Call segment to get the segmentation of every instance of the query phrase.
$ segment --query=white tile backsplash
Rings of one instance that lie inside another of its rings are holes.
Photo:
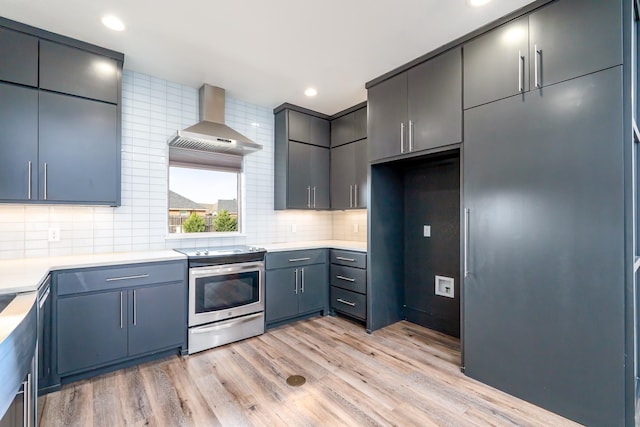
[[[243,236],[218,238],[180,239],[166,239],[168,159],[167,141],[179,129],[192,125],[198,121],[198,89],[181,85],[143,74],[125,70],[122,81],[122,206],[116,208],[108,207],[76,206],[0,205],[0,259],[188,247],[198,247],[331,239],[366,241],[366,212],[333,212],[273,211],[274,146],[273,135],[273,109],[226,97],[226,124],[264,146],[262,150],[245,157],[243,178],[244,208]],[[49,227],[60,227],[61,241],[48,243]],[[358,223],[359,233],[353,233],[353,223]],[[292,232],[292,224],[296,224],[296,232]]]

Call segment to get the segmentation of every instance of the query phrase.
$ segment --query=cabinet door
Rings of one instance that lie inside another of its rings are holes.
[[[298,315],[298,275],[299,269],[291,268],[284,269],[270,270],[266,271],[265,296],[265,318],[267,323]]]
[[[313,146],[292,141],[289,141],[288,148],[287,183],[287,207],[290,209],[305,209],[309,208],[311,201],[310,165]]]
[[[354,112],[354,121],[355,127],[354,136],[354,140],[358,140],[363,139],[367,137],[367,108],[365,107]]]
[[[4,28],[0,28],[0,60],[0,80],[36,87],[38,86],[38,38]]]
[[[298,298],[298,310],[300,314],[315,311],[322,310],[327,308],[328,300],[327,293],[328,289],[327,264],[316,264],[314,265],[306,266],[299,269],[300,283]]]
[[[328,120],[324,119],[318,117],[310,116],[311,130],[310,140],[309,140],[311,144],[323,147],[329,148],[331,144],[330,127],[330,123]]]
[[[409,70],[408,75],[408,116],[411,121],[409,132],[410,144],[409,151],[418,151],[462,142],[462,60],[460,48],[455,48]]]
[[[57,340],[58,374],[64,374],[99,365],[127,357],[127,298],[126,291],[110,292],[57,299]]]
[[[116,204],[119,175],[118,165],[117,120],[117,107],[113,105],[53,93],[41,92],[39,108],[40,198],[47,201]],[[47,170],[45,174],[45,163]]]
[[[331,205],[332,209],[348,209],[354,207],[354,196],[353,192],[355,183],[355,143],[351,143],[331,149]]]
[[[316,209],[329,209],[330,205],[330,149],[316,146],[309,146],[310,154],[310,163],[309,167],[310,171],[311,199],[311,206]]]
[[[132,356],[181,345],[185,342],[187,324],[186,299],[186,290],[184,282],[171,284],[139,288],[129,291],[129,311],[130,316],[128,342],[128,355]]]
[[[355,140],[355,113],[350,113],[331,121],[331,146],[334,147],[342,145],[351,142]]]
[[[117,61],[113,59],[71,47],[48,41],[42,40],[40,44],[40,88],[113,103],[118,103],[120,69]]]
[[[406,137],[407,131],[407,73],[403,73],[368,89],[368,114],[369,118],[367,131],[369,142],[369,160],[374,161],[398,155],[408,149]]]
[[[311,125],[310,116],[306,114],[291,110],[288,110],[288,139],[295,141],[309,143],[311,142]]]
[[[465,111],[464,204],[467,209],[468,275],[464,280],[464,367],[469,376],[587,425],[624,425],[624,286],[624,205],[622,79],[621,66],[525,94],[525,99],[514,97]]]
[[[37,90],[0,83],[0,199],[7,200],[28,200],[30,194],[33,199],[37,199],[37,195],[38,121],[38,94]],[[31,163],[31,175],[29,175],[29,163]]]
[[[472,40],[464,45],[464,109],[468,108],[517,94],[529,90],[529,83],[528,51],[529,47],[528,30],[528,17],[525,16],[495,29]]]
[[[369,164],[367,156],[368,144],[367,139],[363,139],[353,143],[354,152],[355,178],[354,199],[354,208],[367,208],[368,170]]]
[[[561,0],[549,4],[531,14],[529,18],[530,44],[530,65],[531,87],[549,85],[617,65],[622,64],[622,10],[621,0],[595,1],[573,0]],[[536,83],[536,66],[538,70]]]

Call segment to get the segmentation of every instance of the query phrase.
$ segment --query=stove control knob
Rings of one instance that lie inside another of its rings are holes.
[[[206,249],[204,252],[204,255],[208,255],[209,253],[208,249],[207,251]]]
[[[200,255],[200,251],[198,249],[195,253],[195,255],[199,256]]]

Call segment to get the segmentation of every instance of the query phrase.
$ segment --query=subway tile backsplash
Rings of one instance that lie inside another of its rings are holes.
[[[197,246],[195,247],[332,239],[366,241],[366,212],[333,212],[273,211],[273,109],[226,97],[226,124],[263,145],[263,150],[245,157],[243,178],[244,206],[244,235],[230,238],[167,239],[167,140],[178,130],[198,122],[198,88],[188,87],[136,72],[124,70],[122,82],[122,206],[116,208],[108,207],[76,206],[0,205],[0,259],[160,249]],[[48,242],[50,228],[60,228],[60,241]],[[358,232],[353,231],[357,222]],[[296,232],[291,231],[295,223]]]

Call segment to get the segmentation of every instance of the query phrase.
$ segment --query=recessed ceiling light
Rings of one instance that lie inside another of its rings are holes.
[[[115,16],[111,15],[107,15],[107,16],[102,17],[101,22],[108,28],[115,31],[121,31],[125,30],[125,26],[123,22],[118,18]]]
[[[477,7],[485,5],[491,1],[492,0],[467,0],[467,4],[470,6],[475,7]]]
[[[317,90],[314,88],[310,87],[306,89],[304,93],[305,93],[305,95],[309,97],[313,97],[317,95]]]

